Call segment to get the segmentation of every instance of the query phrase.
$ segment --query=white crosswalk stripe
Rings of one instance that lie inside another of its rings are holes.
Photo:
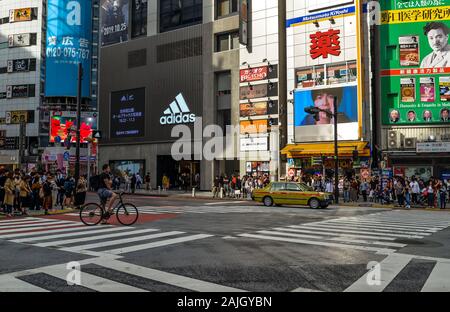
[[[133,264],[110,258],[93,258],[80,261],[80,277],[81,285],[77,285],[93,291],[106,292],[131,292],[158,291],[158,285],[150,282],[153,281],[180,289],[201,292],[243,292],[244,290],[197,279]],[[43,284],[36,275],[43,274],[51,276],[65,283],[67,278],[68,270],[65,263],[0,275],[0,292],[16,292],[20,291],[41,292],[48,292],[47,285]],[[133,283],[129,280],[122,282],[113,279],[113,276],[119,273],[132,276],[149,281],[138,285],[129,285]],[[85,266],[94,265],[102,271],[106,271],[110,275],[106,277],[95,271],[86,272]],[[147,285],[155,289],[148,290],[142,289],[142,284]],[[22,280],[26,277],[26,281]]]
[[[266,213],[269,211],[266,209],[261,209],[261,207],[249,206],[231,206],[223,205],[223,203],[209,203],[212,205],[198,206],[194,207],[190,206],[159,206],[161,207],[146,206],[138,207],[139,213],[144,214],[203,214],[207,213],[216,214],[241,213]]]
[[[173,231],[165,232],[152,228],[139,229],[134,227],[110,226],[92,227],[84,226],[81,222],[69,221],[61,221],[49,219],[30,218],[23,220],[19,223],[14,220],[0,224],[0,239],[8,240],[15,243],[30,245],[37,247],[57,249],[63,251],[84,254],[94,256],[102,256],[106,254],[116,255],[121,254],[188,242],[208,238],[214,236],[207,234],[191,234],[179,231]],[[112,248],[108,250],[103,250],[108,247]],[[32,223],[25,224],[27,221]]]
[[[438,232],[450,226],[450,218],[447,214],[440,217],[436,217],[431,213],[420,213],[416,214],[411,211],[407,214],[394,211],[386,211],[367,215],[344,217],[316,222],[307,223],[296,225],[290,225],[268,229],[262,229],[253,233],[244,233],[237,235],[238,237],[292,243],[349,249],[353,249],[371,251],[382,254],[389,254],[397,251],[407,246],[407,243],[397,240],[408,239],[422,239]]]

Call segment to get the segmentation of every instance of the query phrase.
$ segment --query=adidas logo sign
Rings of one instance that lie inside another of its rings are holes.
[[[194,123],[196,119],[196,115],[191,113],[182,94],[181,93],[176,96],[175,100],[169,106],[169,108],[164,111],[164,115],[160,119],[160,124],[163,125],[181,124],[186,123]]]

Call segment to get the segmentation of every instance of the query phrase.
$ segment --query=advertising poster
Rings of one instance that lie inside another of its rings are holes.
[[[49,97],[64,96],[77,97],[78,64],[81,63],[83,68],[82,85],[82,97],[90,97],[91,73],[92,19],[92,0],[80,0],[77,2],[69,2],[62,0],[48,0],[48,6],[46,46],[46,73],[45,96]]]
[[[268,76],[268,66],[263,66],[261,67],[244,69],[240,70],[240,81],[241,83],[262,80],[266,79]]]
[[[415,102],[415,79],[413,78],[403,78],[400,80],[401,88],[401,102],[409,103],[410,102]]]
[[[439,79],[440,102],[449,102],[450,100],[450,77],[448,76],[441,76]]]
[[[240,104],[240,117],[246,117],[257,116],[266,115],[267,113],[267,102],[258,102],[256,103],[246,103]]]
[[[52,111],[50,117],[50,143],[64,143],[70,134],[70,139],[72,143],[76,142],[77,115],[76,111]],[[85,143],[88,141],[84,140],[92,135],[92,130],[97,128],[97,113],[91,112],[81,112],[80,138],[80,142]]]
[[[267,133],[268,131],[268,121],[266,120],[254,120],[252,121],[241,121],[240,124],[240,134],[244,135],[249,134],[256,134]]]
[[[266,97],[275,96],[277,95],[278,83],[272,83],[270,84],[263,84],[247,86],[241,86],[240,89],[240,100],[252,99]]]
[[[430,77],[421,77],[420,80],[420,93],[421,101],[424,102],[434,102],[435,100],[435,87],[434,78]]]
[[[111,93],[111,111],[110,128],[111,138],[137,137],[141,137],[145,135],[145,88],[138,88],[140,89],[125,90]]]
[[[419,36],[403,36],[399,38],[400,63],[400,66],[419,66]]]
[[[132,0],[132,23],[131,21],[132,27],[131,34],[132,38],[143,36],[147,34],[147,16],[148,4],[148,0]]]
[[[381,85],[382,123],[386,125],[407,125],[438,124],[447,123],[447,115],[450,108],[450,44],[449,40],[450,28],[450,0],[428,1],[415,1],[388,0],[380,1],[381,9],[381,24],[379,28],[380,50],[379,48]]]
[[[31,8],[22,8],[20,9],[16,9],[10,10],[10,17],[9,21],[11,22],[30,21],[32,20],[31,12],[32,12]]]
[[[8,60],[7,63],[7,71],[8,73],[17,72],[22,72],[29,71],[30,63],[30,59],[20,59],[16,60]]]
[[[101,0],[101,10],[100,14],[101,32],[101,45],[104,46],[117,43],[124,42],[128,40],[128,28],[129,20],[128,22],[129,10],[129,0]]]

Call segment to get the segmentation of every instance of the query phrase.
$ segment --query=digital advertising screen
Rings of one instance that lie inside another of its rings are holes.
[[[324,112],[320,112],[318,121],[315,120],[313,115],[305,112],[305,108],[312,106],[333,112],[335,104],[337,105],[338,117],[338,140],[357,140],[359,135],[358,130],[358,114],[357,91],[357,86],[344,86],[344,87],[307,90],[297,90],[294,94],[294,115],[295,141],[300,142],[330,141],[334,140],[334,119]],[[337,96],[337,102],[334,101]]]
[[[78,64],[81,63],[83,68],[82,85],[82,97],[90,97],[91,71],[92,31],[92,0],[81,0],[68,2],[64,0],[48,0],[47,32],[46,41],[46,71],[45,96],[50,97],[64,96],[73,97],[77,97]]]
[[[428,1],[414,1],[389,0],[380,2],[382,12],[381,16],[380,37],[381,92],[382,122],[386,125],[409,125],[440,124],[449,122],[450,96],[450,46],[449,42],[450,26],[450,0]]]
[[[140,88],[136,89],[126,90],[111,93],[111,111],[110,128],[111,138],[140,137],[145,136],[145,103],[146,99],[145,92],[145,88]]]
[[[64,143],[69,135],[72,143],[76,143],[77,111],[52,111],[50,117],[50,143]],[[91,137],[93,130],[97,129],[97,113],[93,112],[81,112],[80,138],[80,142],[87,143],[86,138]]]
[[[128,41],[129,14],[129,0],[101,0],[100,17],[101,29],[100,27],[101,37],[101,45],[104,46],[117,43]]]

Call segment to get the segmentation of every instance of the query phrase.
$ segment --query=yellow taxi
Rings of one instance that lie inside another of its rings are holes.
[[[326,208],[333,202],[333,195],[329,193],[315,191],[310,187],[303,183],[287,182],[272,182],[263,189],[254,190],[252,194],[252,199],[257,202],[261,202],[266,206],[270,206],[277,205],[275,206],[288,205],[303,205],[311,207],[313,209],[322,208]]]

